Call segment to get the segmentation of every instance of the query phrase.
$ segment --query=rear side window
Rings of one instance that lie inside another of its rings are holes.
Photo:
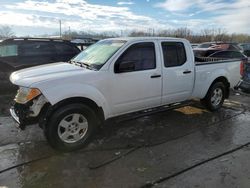
[[[144,43],[139,43],[131,45],[121,56],[117,61],[116,64],[117,67],[119,63],[126,61],[133,61],[135,64],[135,70],[133,71],[138,71],[152,69],[156,68],[156,63],[155,50],[154,43],[150,42],[142,42]]]
[[[18,55],[17,45],[3,45],[1,46],[0,47],[0,57],[18,56],[16,55]]]
[[[180,42],[162,42],[162,48],[164,60],[164,63],[165,67],[170,67],[179,66],[183,65],[186,61],[186,54],[184,44]]]
[[[61,43],[55,43],[54,45],[57,53],[60,54],[76,54],[80,52],[80,49],[79,51],[76,47],[75,49],[74,47],[67,44]]]
[[[44,42],[32,42],[28,43],[25,43],[20,45],[20,55],[26,56],[30,56],[45,55],[49,55],[54,54],[54,48],[50,43]]]
[[[240,52],[235,51],[231,52],[232,59],[233,58],[244,58],[244,57]]]

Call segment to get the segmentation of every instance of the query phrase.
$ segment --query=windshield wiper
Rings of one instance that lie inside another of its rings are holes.
[[[84,62],[79,62],[71,60],[70,59],[69,63],[77,65],[81,67],[83,67],[87,69],[94,70],[98,70],[89,64]]]
[[[84,62],[76,62],[79,63],[86,68],[89,68],[90,66],[90,65]]]

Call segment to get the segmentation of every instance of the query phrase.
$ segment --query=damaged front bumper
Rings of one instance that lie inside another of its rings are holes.
[[[30,121],[28,117],[29,111],[29,104],[22,104],[14,103],[14,104],[10,109],[10,113],[12,117],[15,121],[17,123],[17,127],[23,130],[27,124],[27,122],[29,122]]]
[[[39,122],[39,120],[42,115],[42,109],[45,105],[47,102],[47,101],[44,96],[41,95],[31,101],[28,102],[24,104],[22,104],[15,102],[11,108],[10,109],[10,113],[12,117],[15,121],[17,125],[17,127],[23,130],[25,129],[26,125],[34,124]]]
[[[21,124],[19,118],[16,113],[14,107],[11,107],[10,109],[10,113],[12,117],[19,126]]]

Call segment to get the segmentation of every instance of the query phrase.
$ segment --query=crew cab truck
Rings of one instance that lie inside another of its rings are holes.
[[[211,111],[218,110],[229,95],[229,88],[235,86],[240,79],[240,60],[208,62],[195,62],[191,45],[187,40],[175,38],[159,38],[145,37],[143,38],[115,38],[102,40],[89,47],[71,60],[72,61],[39,66],[22,70],[12,73],[10,79],[12,83],[19,86],[18,92],[15,98],[15,104],[10,110],[11,115],[22,128],[31,122],[38,122],[43,129],[45,136],[52,147],[59,150],[65,151],[69,151],[77,149],[83,146],[90,141],[91,137],[104,120],[117,116],[133,112],[197,98]]]

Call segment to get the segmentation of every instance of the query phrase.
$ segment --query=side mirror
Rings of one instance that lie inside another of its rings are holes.
[[[135,61],[123,61],[119,63],[115,66],[115,73],[119,73],[130,72],[135,71]]]

